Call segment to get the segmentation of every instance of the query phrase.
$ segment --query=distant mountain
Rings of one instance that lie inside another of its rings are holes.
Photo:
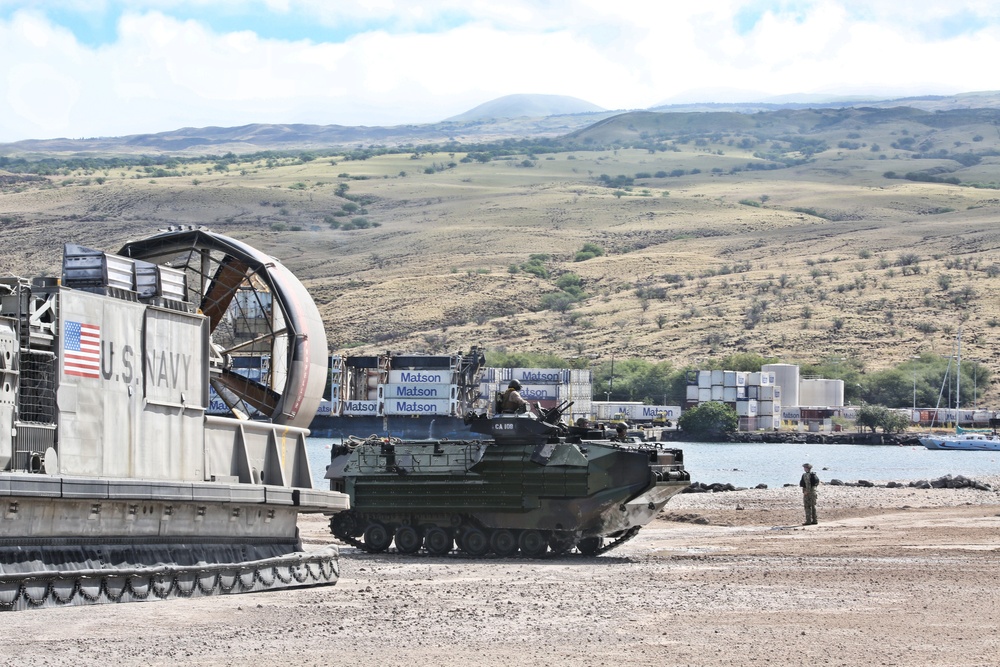
[[[470,143],[508,139],[565,137],[572,141],[615,141],[645,133],[676,132],[743,131],[764,121],[747,117],[760,112],[776,112],[775,117],[766,121],[770,125],[788,125],[784,131],[795,132],[799,124],[806,128],[818,123],[837,123],[853,114],[834,114],[838,110],[870,110],[860,116],[867,122],[899,121],[900,116],[920,115],[923,124],[993,121],[993,115],[967,116],[955,111],[1000,110],[1000,91],[939,96],[935,95],[884,100],[814,99],[801,96],[792,101],[779,100],[738,103],[668,104],[637,112],[607,111],[578,98],[553,95],[511,95],[491,101],[439,123],[390,126],[357,126],[286,124],[253,124],[236,127],[185,128],[150,134],[72,139],[27,140],[0,145],[0,155],[35,157],[54,154],[133,154],[220,155],[228,152],[247,154],[265,150],[303,151],[371,145],[397,146],[455,142]],[[869,113],[873,110],[897,110],[889,116]],[[802,113],[800,117],[788,116],[793,112]]]
[[[607,110],[575,97],[538,94],[516,94],[498,98],[480,105],[464,113],[449,118],[444,122],[466,122],[490,119],[531,117],[531,118],[589,113],[599,113]]]
[[[907,107],[928,111],[980,108],[1000,108],[1000,91],[983,91],[948,95],[930,95],[885,99],[854,97],[843,97],[808,95],[788,95],[744,102],[698,102],[666,103],[648,108],[647,111],[664,112],[703,112],[708,111],[746,113],[765,111],[812,109],[869,108],[884,108]]]

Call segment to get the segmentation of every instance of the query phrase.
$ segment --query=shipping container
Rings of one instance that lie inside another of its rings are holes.
[[[384,414],[389,415],[454,415],[456,402],[449,399],[403,399],[387,398],[383,406]]]
[[[450,384],[387,384],[380,387],[379,399],[384,400],[405,398],[424,399],[442,399],[455,400],[457,397],[458,385]]]
[[[699,388],[707,389],[711,387],[712,383],[712,372],[707,370],[698,371],[698,380],[697,384]]]
[[[681,413],[681,406],[657,405],[641,405],[636,418],[637,421],[648,422],[653,420],[658,414],[662,414],[668,419],[672,421],[679,417]]]
[[[607,421],[612,419],[615,414],[622,413],[626,414],[629,419],[635,419],[635,416],[643,405],[641,402],[601,402],[595,401],[591,404],[594,406],[597,420],[602,421]]]
[[[759,415],[757,418],[757,426],[758,430],[775,430],[780,428],[780,416],[763,416]]]
[[[512,371],[512,379],[516,379],[523,384],[561,384],[569,381],[569,370],[552,369],[514,368]]]
[[[759,388],[757,397],[761,400],[781,400],[781,387],[777,386],[763,386]]]
[[[756,416],[758,413],[758,401],[751,399],[744,399],[736,402],[736,409],[737,415],[742,417],[747,416]]]
[[[388,370],[386,385],[387,384],[410,385],[415,384],[454,384],[454,372],[450,369],[435,369],[431,370],[421,369],[412,370],[408,369],[406,370]]]
[[[344,400],[342,404],[341,414],[345,416],[382,416],[382,412],[379,407],[381,403],[377,400]]]

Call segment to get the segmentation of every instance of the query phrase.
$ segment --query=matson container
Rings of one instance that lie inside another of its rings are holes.
[[[751,399],[744,399],[736,402],[736,411],[738,416],[756,416],[758,413],[758,401]]]
[[[762,400],[781,400],[781,386],[763,386],[759,388],[758,398]]]
[[[382,386],[380,398],[384,400],[402,398],[427,399],[455,399],[457,395],[457,385],[441,384],[388,384]]]
[[[387,384],[399,384],[403,385],[422,384],[452,384],[454,379],[453,374],[450,370],[392,370],[388,371]]]
[[[386,415],[450,415],[454,413],[455,401],[448,399],[390,399],[385,400],[383,410]]]

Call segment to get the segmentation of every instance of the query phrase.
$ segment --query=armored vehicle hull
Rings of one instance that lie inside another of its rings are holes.
[[[345,494],[313,489],[305,447],[306,428],[325,384],[325,337],[316,309],[299,283],[275,260],[233,240],[200,230],[176,230],[125,247],[117,256],[67,244],[62,279],[0,279],[0,609],[161,599],[334,583],[339,575],[337,548],[304,553],[295,524],[299,512],[335,513],[348,507]],[[240,320],[229,308],[237,291],[256,285],[274,297],[273,335],[255,329],[254,342],[270,341],[284,371],[267,385],[248,382],[231,372],[229,350],[240,345],[233,337]],[[233,415],[206,416],[210,385],[225,394]],[[184,256],[197,270],[186,273]]]
[[[456,546],[470,556],[540,556],[574,550],[587,555],[600,554],[630,538],[659,512],[671,496],[689,484],[680,450],[663,448],[654,443],[623,443],[594,439],[601,434],[560,424],[550,410],[547,421],[526,415],[470,416],[471,429],[491,439],[451,441],[405,441],[388,438],[350,439],[335,451],[327,474],[333,489],[350,495],[352,510],[333,516],[330,529],[338,539],[372,552],[386,551],[394,542],[397,553],[412,553],[422,549],[437,555],[448,553]]]

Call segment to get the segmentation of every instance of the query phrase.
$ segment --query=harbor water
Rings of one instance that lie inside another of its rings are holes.
[[[920,446],[869,446],[863,445],[698,443],[679,442],[668,445],[683,449],[685,467],[691,474],[692,481],[708,484],[719,482],[750,488],[765,483],[769,488],[798,483],[802,463],[811,462],[823,482],[838,479],[845,482],[868,480],[874,482],[928,480],[951,474],[973,478],[1000,475],[1000,452],[929,450]],[[328,438],[308,438],[307,449],[315,488],[328,489],[325,473],[331,455],[331,446],[338,441]]]

